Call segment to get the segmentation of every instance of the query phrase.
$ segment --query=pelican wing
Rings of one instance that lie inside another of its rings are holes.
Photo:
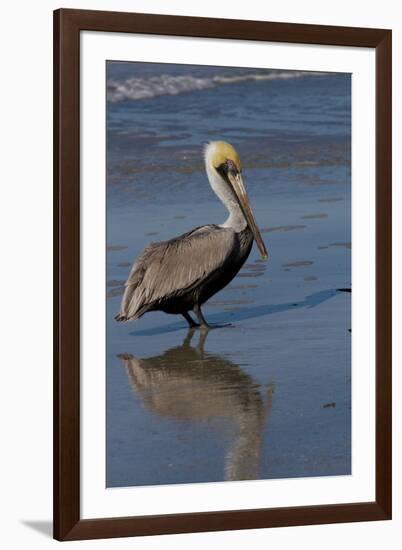
[[[115,319],[120,320],[136,319],[157,303],[174,296],[178,296],[197,285],[199,281],[203,280],[221,268],[233,251],[236,241],[234,230],[213,225],[208,225],[193,230],[172,240],[152,244],[146,247],[133,266],[125,285],[125,290],[121,305],[120,313]]]

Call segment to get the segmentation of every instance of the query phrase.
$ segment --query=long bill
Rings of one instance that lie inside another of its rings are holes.
[[[238,200],[239,204],[251,230],[260,253],[261,258],[265,260],[268,259],[268,254],[259,229],[256,222],[244,185],[240,172],[235,175],[229,172],[228,177]]]

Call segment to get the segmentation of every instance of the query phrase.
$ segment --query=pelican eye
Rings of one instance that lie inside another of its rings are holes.
[[[238,167],[237,166],[234,161],[233,161],[230,159],[228,159],[227,162],[228,171],[235,175],[239,173]]]
[[[232,175],[236,175],[240,172],[239,171],[235,163],[231,159],[227,159],[227,160],[219,165],[216,169],[221,175],[226,177],[230,172]]]

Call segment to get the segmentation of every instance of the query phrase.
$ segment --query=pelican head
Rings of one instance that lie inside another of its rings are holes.
[[[207,175],[212,188],[217,195],[226,206],[231,214],[234,212],[236,218],[236,213],[239,209],[243,218],[251,230],[262,259],[268,259],[268,254],[256,222],[243,181],[241,164],[239,155],[232,145],[223,141],[214,141],[207,144],[204,152]]]

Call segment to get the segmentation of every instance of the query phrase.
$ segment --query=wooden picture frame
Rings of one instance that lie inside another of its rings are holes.
[[[251,21],[62,9],[54,12],[54,537],[59,540],[67,540],[256,528],[390,519],[392,505],[391,474],[391,161],[391,30],[340,27]],[[371,502],[264,509],[239,510],[100,519],[81,519],[80,514],[80,31],[93,31],[280,42],[374,48],[376,57],[376,358],[376,499]]]

